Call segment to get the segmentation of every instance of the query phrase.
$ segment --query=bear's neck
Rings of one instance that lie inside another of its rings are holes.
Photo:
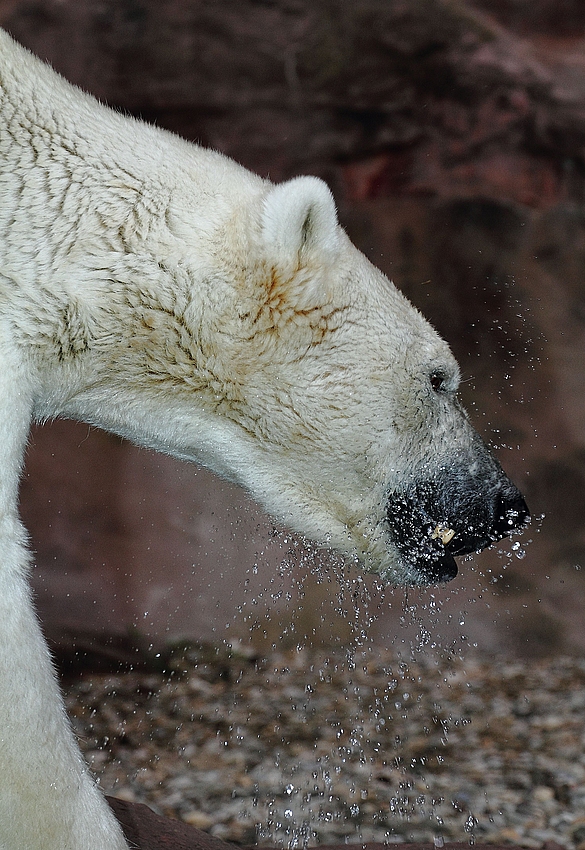
[[[0,251],[3,261],[0,277],[0,303],[20,318],[11,330],[15,346],[34,362],[39,377],[34,414],[39,419],[60,415],[75,416],[129,436],[132,399],[143,391],[177,404],[174,388],[188,378],[194,397],[209,405],[206,388],[215,380],[190,329],[213,322],[213,313],[228,296],[229,285],[222,276],[221,240],[228,222],[244,221],[257,199],[265,190],[266,182],[217,153],[198,148],[162,130],[122,117],[71,85],[0,31],[0,172]],[[119,381],[118,395],[101,390]],[[126,412],[115,413],[116,397]],[[206,323],[198,314],[206,311]]]

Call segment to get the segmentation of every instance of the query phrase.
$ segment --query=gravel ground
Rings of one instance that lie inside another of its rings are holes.
[[[173,656],[164,674],[87,675],[67,684],[67,706],[84,751],[106,793],[147,804],[158,813],[179,818],[225,840],[294,848],[309,844],[369,841],[456,841],[513,843],[537,848],[550,839],[568,848],[585,849],[585,660],[570,658],[536,661],[488,660],[475,656],[434,659],[423,653],[407,661],[390,653],[367,649],[331,651],[299,649],[256,657],[238,649],[205,647]]]

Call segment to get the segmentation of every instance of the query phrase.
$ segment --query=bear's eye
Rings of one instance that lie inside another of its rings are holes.
[[[446,377],[444,373],[438,370],[434,370],[429,377],[430,383],[433,390],[438,393],[444,391],[446,388],[445,384],[446,382]]]

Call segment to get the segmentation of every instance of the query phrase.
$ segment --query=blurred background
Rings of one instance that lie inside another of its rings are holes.
[[[56,648],[123,652],[129,645],[152,652],[177,639],[235,641],[256,646],[338,645],[364,635],[383,646],[437,641],[448,647],[468,643],[512,656],[539,656],[584,650],[585,532],[585,5],[576,0],[219,0],[0,0],[0,25],[72,81],[113,106],[216,149],[276,182],[306,172],[329,182],[349,236],[425,314],[452,346],[464,373],[463,398],[474,423],[528,499],[534,521],[522,539],[461,563],[458,579],[442,588],[416,592],[378,588],[375,581],[347,575],[327,554],[312,552],[272,523],[242,493],[207,472],[137,448],[87,426],[59,421],[33,431],[22,488],[22,511],[36,553],[35,592],[46,632]]]

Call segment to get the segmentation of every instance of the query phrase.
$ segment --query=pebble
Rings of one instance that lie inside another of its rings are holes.
[[[492,660],[473,655],[438,658],[422,655],[407,660],[389,650],[363,649],[329,651],[303,648],[261,656],[220,646],[193,648],[172,657],[164,674],[87,675],[67,684],[67,705],[78,739],[105,793],[146,804],[160,814],[177,818],[231,842],[295,848],[346,842],[429,842],[510,843],[538,849],[548,842],[573,850],[585,848],[585,660],[570,657],[536,661]]]

